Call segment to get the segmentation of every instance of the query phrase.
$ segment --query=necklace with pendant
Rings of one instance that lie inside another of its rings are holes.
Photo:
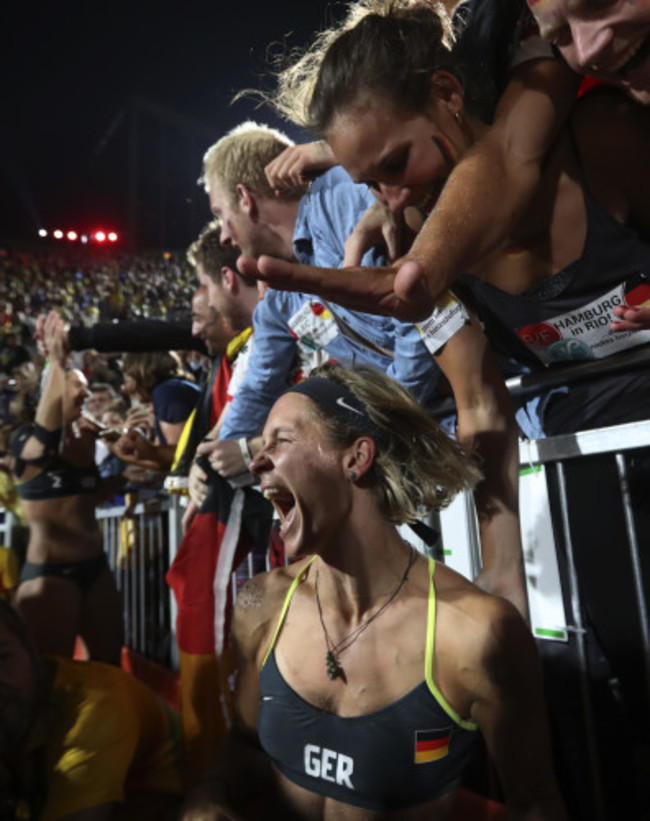
[[[409,571],[415,559],[415,550],[411,547],[407,564],[404,573],[395,589],[376,612],[338,642],[334,644],[331,639],[324,621],[321,602],[318,589],[318,569],[316,573],[315,584],[315,594],[319,617],[323,631],[327,650],[325,659],[327,676],[332,680],[342,678],[345,682],[345,674],[339,660],[340,655],[354,643],[369,626],[396,598],[407,579]]]

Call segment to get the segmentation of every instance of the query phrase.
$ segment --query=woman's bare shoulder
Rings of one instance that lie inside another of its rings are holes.
[[[308,560],[302,560],[291,565],[255,575],[242,587],[237,596],[234,612],[233,632],[240,645],[246,645],[250,639],[255,639],[259,642],[274,629],[292,583],[305,567]]]
[[[436,571],[436,591],[438,607],[438,621],[440,629],[436,637],[437,644],[444,644],[447,636],[453,643],[457,652],[463,652],[476,664],[490,664],[492,659],[499,656],[512,641],[522,640],[527,641],[531,633],[520,614],[510,602],[485,592],[451,569],[441,565]]]

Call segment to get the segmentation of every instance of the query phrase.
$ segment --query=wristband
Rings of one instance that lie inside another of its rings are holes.
[[[252,459],[251,453],[249,449],[247,438],[243,437],[238,440],[238,442],[241,452],[246,468],[248,469]]]

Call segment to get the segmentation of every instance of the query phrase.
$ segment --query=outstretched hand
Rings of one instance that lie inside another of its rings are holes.
[[[263,255],[257,260],[241,256],[237,263],[239,271],[245,276],[262,280],[278,290],[297,291],[322,296],[348,308],[374,314],[389,315],[403,321],[418,321],[426,319],[432,313],[435,301],[428,291],[422,265],[412,260],[398,263],[392,267],[372,268],[322,268],[294,263]]]

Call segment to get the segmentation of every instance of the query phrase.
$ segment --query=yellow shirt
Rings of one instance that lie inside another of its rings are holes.
[[[53,821],[79,811],[116,802],[126,802],[138,793],[161,793],[181,795],[180,768],[180,723],[178,715],[148,687],[135,677],[118,668],[102,663],[55,658],[56,672],[48,710],[31,733],[28,749],[44,747],[47,795],[42,821]]]

